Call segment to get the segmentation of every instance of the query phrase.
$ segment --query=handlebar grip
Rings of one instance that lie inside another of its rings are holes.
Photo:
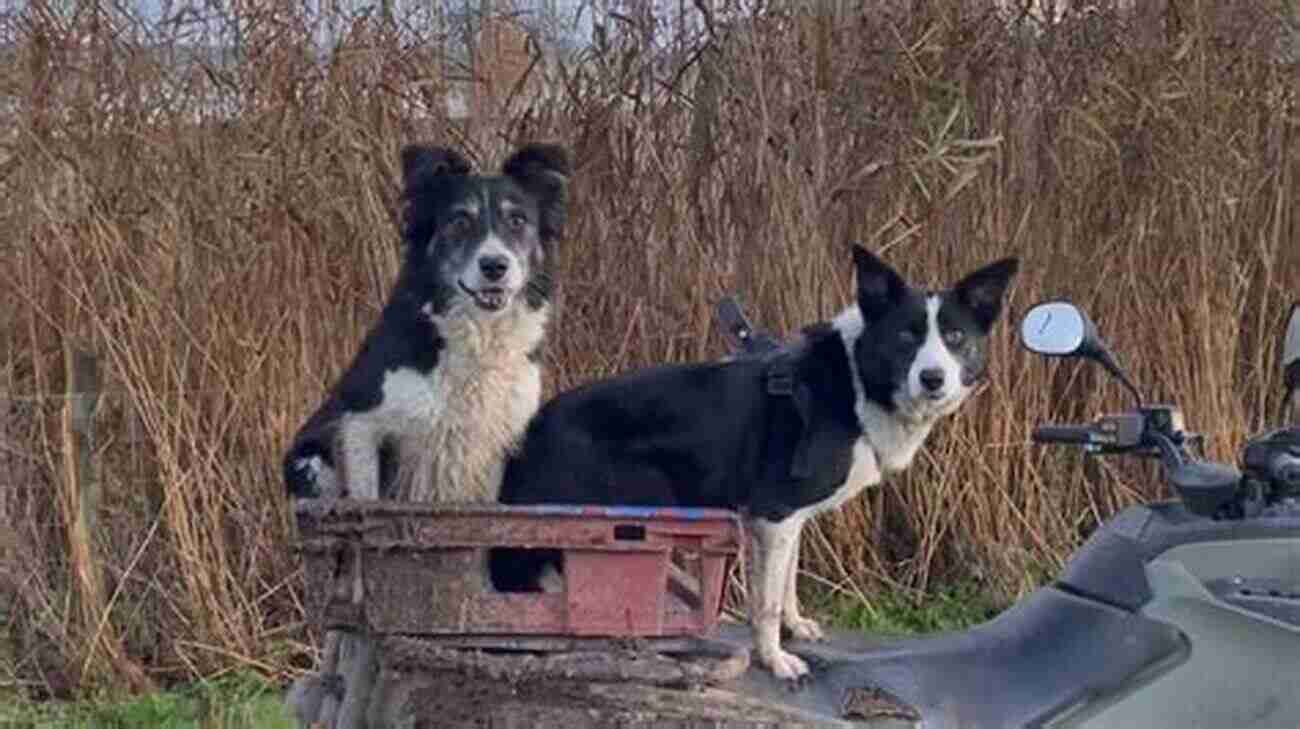
[[[1035,427],[1031,437],[1035,442],[1046,443],[1056,443],[1087,444],[1092,442],[1092,430],[1090,426],[1067,425],[1044,425]]]
[[[1291,487],[1300,487],[1300,459],[1287,453],[1280,453],[1274,457],[1270,465],[1270,475],[1274,481],[1285,484]]]

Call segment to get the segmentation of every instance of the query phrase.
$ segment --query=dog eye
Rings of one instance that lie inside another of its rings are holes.
[[[516,212],[510,214],[507,219],[508,224],[512,230],[520,230],[524,228],[528,221],[527,217],[522,213]]]
[[[954,329],[950,329],[943,332],[943,341],[950,346],[958,346],[964,342],[965,334],[960,330]]]
[[[460,236],[467,235],[472,229],[473,222],[469,215],[465,213],[458,213],[448,224],[447,229],[448,233],[454,236]]]
[[[905,329],[899,332],[898,336],[901,343],[910,345],[918,342],[919,338],[917,334],[911,330]]]

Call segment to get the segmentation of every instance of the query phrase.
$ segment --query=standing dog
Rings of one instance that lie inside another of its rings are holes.
[[[541,385],[538,357],[550,310],[549,248],[560,234],[565,218],[569,162],[562,148],[532,144],[519,149],[504,163],[501,176],[471,176],[468,161],[452,150],[414,144],[402,150],[405,256],[397,283],[378,321],[325,402],[296,436],[283,462],[288,492],[299,497],[404,498],[426,501],[495,501],[505,458],[539,404]]]
[[[801,615],[795,587],[801,527],[814,515],[835,508],[889,474],[906,468],[937,420],[956,411],[983,376],[987,363],[987,340],[1018,262],[1009,258],[978,269],[944,292],[912,289],[894,270],[860,246],[853,246],[858,300],[832,321],[807,327],[798,342],[759,357],[651,368],[592,383],[560,395],[542,407],[529,426],[522,447],[507,463],[501,498],[506,503],[590,503],[733,508],[742,511],[753,539],[749,605],[757,658],[779,678],[796,679],[808,673],[807,663],[779,646],[782,626],[801,639],[821,638],[820,626]],[[502,590],[539,590],[541,576],[556,554],[499,550],[492,557],[493,579]]]

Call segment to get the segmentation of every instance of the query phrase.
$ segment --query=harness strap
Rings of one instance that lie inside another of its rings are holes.
[[[810,456],[811,399],[806,387],[796,380],[793,364],[795,353],[803,350],[799,341],[784,343],[763,332],[757,331],[745,316],[735,295],[727,295],[716,306],[716,316],[734,352],[733,358],[755,358],[765,363],[763,377],[766,396],[777,398],[788,398],[795,416],[793,422],[783,423],[794,436],[788,474],[781,474],[778,478],[788,477],[795,480],[803,480],[811,475]]]
[[[792,358],[788,352],[783,351],[771,358],[765,371],[765,390],[770,397],[789,398],[798,422],[793,424],[797,435],[791,456],[790,477],[797,480],[804,479],[811,475],[809,460],[811,413],[810,398],[806,388],[796,381],[792,364]]]

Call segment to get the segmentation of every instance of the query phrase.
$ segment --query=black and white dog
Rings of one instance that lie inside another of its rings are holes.
[[[501,498],[506,503],[585,503],[734,508],[742,511],[752,538],[750,612],[758,660],[780,678],[793,680],[809,672],[805,662],[779,646],[782,626],[802,640],[822,637],[818,623],[802,616],[795,588],[801,528],[814,514],[835,508],[884,477],[907,467],[937,420],[956,411],[986,372],[989,333],[999,315],[1006,289],[1018,266],[1016,259],[1004,259],[973,272],[945,292],[912,289],[893,269],[861,246],[853,246],[858,300],[832,321],[805,328],[799,341],[762,357],[655,367],[591,383],[560,395],[543,406],[531,422],[520,450],[508,460]],[[535,590],[554,553],[499,550],[492,557],[493,582],[502,590]]]
[[[538,356],[550,310],[551,279],[547,269],[551,244],[559,237],[566,215],[568,154],[557,146],[535,144],[522,147],[507,159],[499,176],[470,175],[470,164],[454,150],[415,144],[402,149],[404,259],[394,291],[354,359],[322,405],[300,429],[283,461],[288,492],[299,497],[403,498],[426,501],[495,501],[506,454],[514,447],[540,402],[541,384]]]

